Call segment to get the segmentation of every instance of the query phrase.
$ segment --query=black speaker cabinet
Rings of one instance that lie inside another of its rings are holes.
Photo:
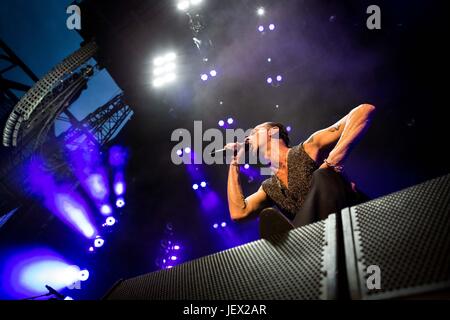
[[[227,300],[302,299],[335,299],[336,293],[336,215],[330,215],[328,219],[275,236],[267,240],[260,240],[182,264],[170,269],[162,270],[120,282],[106,295],[105,299],[194,300],[200,299],[211,300]]]
[[[449,298],[448,291],[450,284],[450,174],[361,205],[342,210],[342,224],[344,237],[345,255],[348,280],[352,299],[380,299],[410,297],[431,292],[443,292],[443,297]]]

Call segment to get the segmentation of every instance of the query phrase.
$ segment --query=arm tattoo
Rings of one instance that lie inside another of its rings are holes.
[[[328,129],[329,132],[335,132],[339,130],[341,126],[341,124],[338,124]]]

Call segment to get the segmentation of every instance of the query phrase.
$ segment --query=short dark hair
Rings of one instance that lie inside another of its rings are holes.
[[[274,122],[269,122],[265,123],[265,125],[270,128],[278,127],[279,129],[279,139],[280,139],[284,142],[287,147],[289,147],[290,141],[288,133],[284,125],[280,123]]]

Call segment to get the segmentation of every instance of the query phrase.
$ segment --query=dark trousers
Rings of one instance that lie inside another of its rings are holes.
[[[293,220],[293,226],[299,227],[325,219],[332,213],[339,214],[342,209],[367,201],[369,199],[362,194],[353,190],[351,184],[340,174],[331,169],[318,169],[313,173],[311,189],[307,196],[303,205],[299,212],[295,216]]]
[[[340,220],[340,210],[370,200],[361,193],[353,190],[350,183],[340,174],[331,169],[319,169],[313,173],[311,189],[307,196],[303,205],[292,221],[288,219],[280,212],[273,208],[268,208],[262,211],[260,215],[259,229],[261,238],[268,238],[273,235],[287,232],[291,229],[307,225],[325,219],[331,214],[335,213],[338,215],[337,219]]]

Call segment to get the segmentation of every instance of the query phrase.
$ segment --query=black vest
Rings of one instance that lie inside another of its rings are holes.
[[[291,148],[288,154],[288,189],[283,184],[276,175],[274,175],[263,182],[262,187],[264,191],[270,199],[289,219],[293,219],[303,204],[307,195],[311,188],[311,184],[313,172],[317,170],[320,166],[304,151],[303,142],[299,145]]]

